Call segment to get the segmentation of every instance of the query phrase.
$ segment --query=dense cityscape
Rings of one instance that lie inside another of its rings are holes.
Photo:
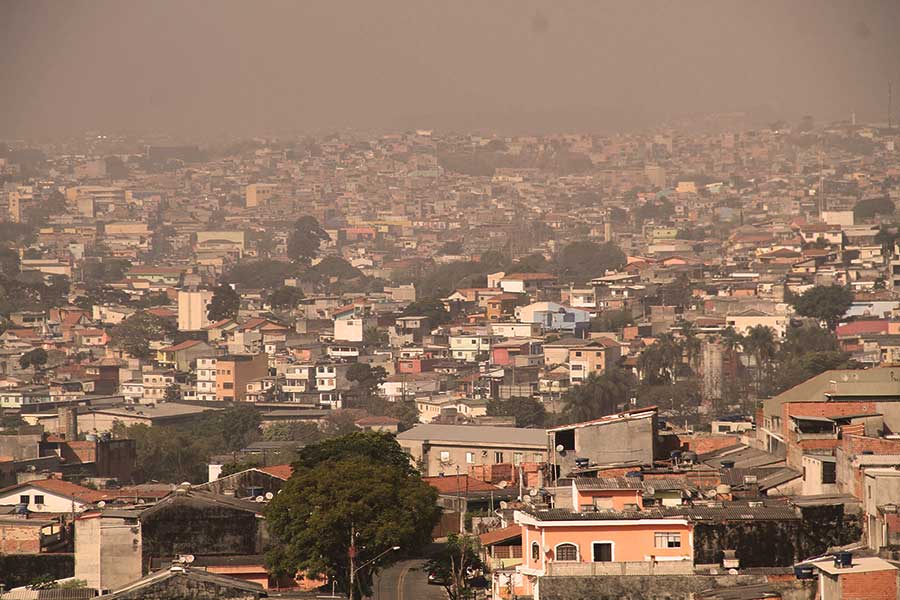
[[[890,80],[870,94],[888,97],[883,115],[829,117],[764,110],[682,111],[640,126],[511,133],[488,127],[286,128],[281,133],[196,135],[164,128],[71,126],[80,133],[19,135],[26,109],[0,127],[0,599],[145,599],[374,598],[378,600],[764,600],[900,600],[900,135]],[[529,36],[548,36],[563,26],[539,9],[530,16]]]

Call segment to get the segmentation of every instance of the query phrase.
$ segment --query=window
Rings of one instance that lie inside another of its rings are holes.
[[[729,433],[731,429],[729,425],[719,425],[718,428],[718,432],[721,433]]]
[[[450,460],[450,452],[448,451],[441,451],[440,454],[440,461],[443,462],[449,462]]]
[[[474,453],[472,452],[466,452],[466,463],[469,464],[473,464],[474,462]]]
[[[822,466],[822,484],[832,484],[836,483],[836,462],[823,461]]]
[[[556,431],[555,438],[556,445],[562,445],[564,450],[575,450],[575,429]]]
[[[614,503],[613,498],[607,497],[595,497],[594,499],[593,506],[601,510],[614,510]]]
[[[592,558],[593,562],[613,562],[613,544],[610,542],[596,542],[592,544]]]
[[[21,504],[26,504],[26,505],[30,503],[30,496],[28,495],[20,495],[19,502]]]
[[[503,463],[504,461],[504,457],[503,452],[495,452],[495,463]]]
[[[538,561],[540,558],[540,546],[537,542],[533,542],[531,546],[531,555],[532,561]]]
[[[558,544],[555,553],[555,559],[558,561],[578,561],[578,549],[576,545],[569,543]]]
[[[513,461],[515,465],[518,465],[523,462],[524,456],[522,452],[515,452]]]
[[[223,389],[229,389],[229,390],[234,388],[234,384],[231,382],[223,382]]]
[[[676,532],[655,532],[655,548],[681,548],[681,534]]]
[[[45,503],[45,499],[44,495],[35,495],[34,498],[34,503],[37,505],[42,505]]]
[[[576,351],[575,354],[576,357],[580,357],[582,356],[582,352],[580,351]]]

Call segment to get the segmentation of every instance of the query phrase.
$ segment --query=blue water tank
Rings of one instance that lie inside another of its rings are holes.
[[[805,580],[810,579],[815,579],[816,577],[813,566],[808,564],[798,565],[794,566],[794,572],[797,579]]]
[[[852,559],[853,555],[852,552],[836,552],[834,555],[834,566],[841,568],[847,568],[852,566]]]

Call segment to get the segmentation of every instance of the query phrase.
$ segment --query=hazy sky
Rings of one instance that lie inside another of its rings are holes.
[[[588,130],[645,122],[663,115],[768,107],[788,117],[809,112],[820,119],[843,117],[854,109],[861,118],[886,120],[887,80],[893,77],[900,105],[900,1],[787,0],[627,1],[358,0],[233,1],[223,0],[0,0],[0,136],[66,134],[91,129],[162,130],[184,134],[253,133],[355,127],[387,129],[423,127],[533,131],[541,129]]]

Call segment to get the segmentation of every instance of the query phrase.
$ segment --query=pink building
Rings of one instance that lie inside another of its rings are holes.
[[[639,510],[643,507],[643,493],[644,487],[640,479],[628,477],[588,478],[579,477],[572,480],[573,511],[578,512],[612,510],[618,511]]]
[[[685,516],[666,516],[658,510],[635,512],[574,512],[558,509],[543,511],[515,511],[514,522],[522,526],[522,565],[517,567],[514,580],[516,593],[520,595],[534,595],[542,576],[592,576],[620,574],[648,575],[653,574],[690,574],[693,570],[693,526]]]

